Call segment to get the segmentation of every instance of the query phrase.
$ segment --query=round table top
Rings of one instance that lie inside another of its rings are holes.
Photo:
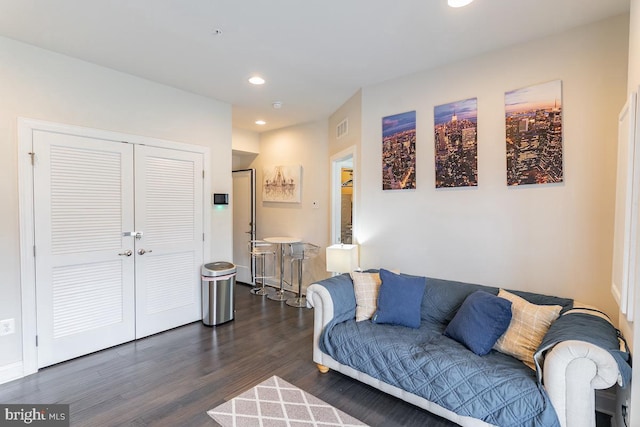
[[[302,239],[297,237],[289,237],[283,236],[281,237],[267,237],[263,239],[265,241],[270,243],[283,244],[297,243],[302,241]]]

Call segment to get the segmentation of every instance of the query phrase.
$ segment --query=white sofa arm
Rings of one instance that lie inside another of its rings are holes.
[[[320,348],[319,343],[322,332],[324,328],[334,316],[334,310],[332,298],[328,290],[323,286],[316,284],[312,284],[307,288],[306,293],[307,302],[308,306],[314,308],[314,322],[313,345],[313,359],[315,363],[323,364],[323,354]]]
[[[557,414],[561,427],[595,427],[595,390],[611,387],[617,382],[619,374],[618,366],[613,356],[607,351],[595,345],[582,341],[569,340],[558,343],[545,357],[543,372],[543,383]]]

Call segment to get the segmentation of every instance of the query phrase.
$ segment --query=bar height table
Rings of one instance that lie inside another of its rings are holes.
[[[279,301],[286,301],[289,297],[284,289],[284,260],[285,252],[284,245],[288,244],[302,242],[301,238],[293,237],[287,237],[280,236],[278,237],[269,237],[262,239],[265,241],[271,243],[278,244],[280,247],[280,286],[279,290],[272,294],[267,296],[269,299]]]

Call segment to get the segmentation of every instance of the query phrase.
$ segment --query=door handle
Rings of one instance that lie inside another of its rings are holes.
[[[140,232],[133,231],[129,232],[123,232],[122,235],[124,237],[134,237],[139,240],[140,239],[143,237],[143,232]]]
[[[132,250],[127,250],[123,252],[118,254],[120,256],[126,256],[128,257],[132,255],[133,254]]]
[[[146,253],[150,253],[153,251],[151,250],[145,250],[143,247],[136,252],[140,255],[144,255]]]

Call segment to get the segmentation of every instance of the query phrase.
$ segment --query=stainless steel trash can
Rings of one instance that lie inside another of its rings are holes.
[[[236,267],[233,263],[225,262],[214,262],[203,265],[201,270],[202,284],[202,320],[205,325],[209,326],[213,326],[233,320],[235,311],[234,302],[234,296],[235,278],[237,271]]]

